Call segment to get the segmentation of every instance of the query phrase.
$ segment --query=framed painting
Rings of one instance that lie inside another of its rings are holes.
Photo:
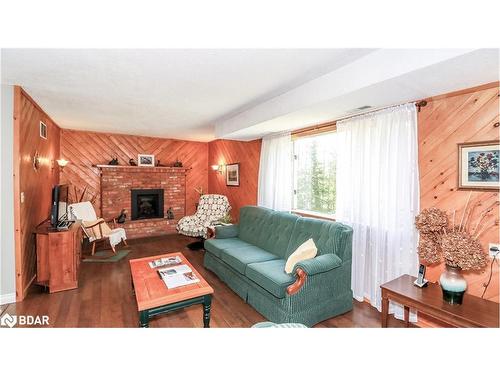
[[[500,141],[491,141],[464,143],[458,144],[458,190],[499,190],[500,186],[499,176],[500,170],[499,160],[500,152]]]
[[[239,163],[233,163],[235,164],[230,164],[226,165],[226,185],[229,186],[240,186],[240,184]]]
[[[144,154],[138,154],[138,166],[154,166],[154,155]]]

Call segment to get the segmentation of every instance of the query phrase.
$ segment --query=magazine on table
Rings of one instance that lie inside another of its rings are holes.
[[[152,268],[155,268],[167,266],[171,266],[181,264],[182,260],[179,256],[174,256],[176,257],[166,257],[154,260],[149,262],[149,266]]]
[[[161,278],[169,289],[196,283],[200,281],[192,271],[190,267],[186,265],[179,265],[177,266],[170,267],[159,269],[157,270]]]

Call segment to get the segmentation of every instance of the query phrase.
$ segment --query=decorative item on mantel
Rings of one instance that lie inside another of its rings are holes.
[[[132,166],[137,166],[137,163],[135,159],[131,158],[129,160],[129,165]]]
[[[484,227],[484,218],[490,215],[495,206],[500,205],[497,201],[482,211],[474,226],[471,217],[476,207],[482,204],[480,200],[469,209],[470,193],[460,220],[456,216],[456,210],[452,212],[451,227],[449,218],[446,212],[435,207],[423,210],[415,219],[415,225],[420,234],[418,253],[421,259],[430,264],[438,263],[443,259],[447,268],[441,275],[439,280],[443,293],[443,299],[450,304],[461,304],[467,287],[467,283],[461,272],[472,270],[476,271],[484,268],[487,264],[487,255],[478,239],[490,226]]]
[[[155,166],[154,158],[155,159],[154,155],[148,154],[138,154],[138,166],[142,166],[153,167]]]
[[[183,167],[183,163],[177,159],[176,160],[173,164],[173,167],[181,168]]]
[[[111,158],[113,159],[107,163],[109,164],[107,165],[119,165],[118,157],[117,156],[115,156]]]
[[[167,211],[167,219],[171,220],[174,219],[174,215],[172,207],[169,207]]]

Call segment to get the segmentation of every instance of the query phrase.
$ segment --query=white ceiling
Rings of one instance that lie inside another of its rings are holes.
[[[273,132],[298,128],[345,116],[352,109],[366,105],[381,107],[418,99],[498,80],[499,70],[498,50],[406,49],[271,49],[249,50],[233,49],[205,50],[201,49],[181,50],[13,49],[3,49],[1,62],[2,84],[20,84],[46,111],[59,125],[66,128],[206,141],[216,138],[253,139]]]
[[[258,50],[228,49],[211,50],[195,49],[186,50],[176,49],[105,50],[100,49],[3,49],[2,54],[2,83],[22,86],[62,128],[144,135],[206,141],[214,138],[214,123],[340,67],[370,52],[368,49],[262,49]]]
[[[265,102],[259,104],[233,117],[216,123],[216,137],[245,140],[257,138],[270,133],[301,128],[352,115],[355,109],[364,106],[370,106],[375,109],[417,100],[487,83],[499,81],[499,49],[463,50],[379,49],[351,63]]]

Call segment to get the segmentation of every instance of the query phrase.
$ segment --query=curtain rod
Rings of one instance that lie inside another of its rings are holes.
[[[384,110],[391,108],[400,106],[408,104],[414,104],[418,108],[418,112],[420,112],[421,108],[426,106],[429,103],[425,100],[418,100],[420,101],[415,101],[405,102],[400,104],[387,106],[385,107],[374,109],[356,114],[337,119],[335,122],[348,119],[355,117],[364,115]]]
[[[416,101],[405,102],[400,104],[387,106],[385,107],[374,109],[364,112],[362,112],[348,116],[339,118],[339,119],[322,123],[305,128],[294,131],[292,131],[292,135],[296,135],[307,132],[315,131],[330,127],[335,126],[338,121],[344,120],[372,113],[384,110],[389,108],[396,107],[402,105],[414,103],[420,113],[421,108],[426,106],[429,103],[425,100],[420,100]]]

